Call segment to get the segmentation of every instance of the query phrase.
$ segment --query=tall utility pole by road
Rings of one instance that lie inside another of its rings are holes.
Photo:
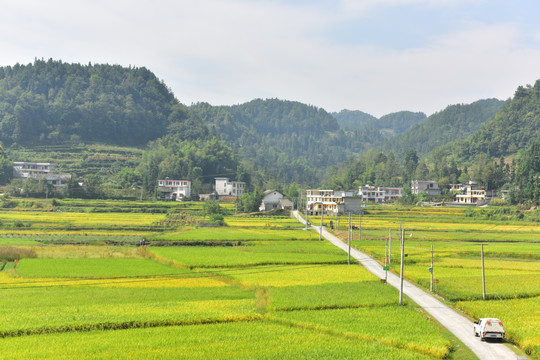
[[[400,276],[400,285],[399,300],[399,304],[403,306],[403,281],[404,257],[404,227],[401,227],[401,255]]]
[[[319,237],[319,241],[322,241],[322,230],[323,226],[324,212],[323,204],[321,202],[321,219],[320,228]]]
[[[348,231],[347,230],[348,236],[348,264],[350,264],[351,254],[351,249],[352,231],[352,222],[351,213],[349,212]]]
[[[434,268],[433,270],[434,265],[433,252],[433,244],[431,244],[431,259],[430,276],[430,291],[433,292],[433,280],[434,276],[433,274]]]
[[[482,272],[482,277],[483,295],[483,300],[486,300],[486,293],[485,280],[485,276],[484,257],[484,244],[481,244],[481,254]]]
[[[391,248],[392,240],[391,233],[391,229],[389,229],[389,249],[388,253],[389,253],[388,261],[388,265],[390,265],[391,261]]]

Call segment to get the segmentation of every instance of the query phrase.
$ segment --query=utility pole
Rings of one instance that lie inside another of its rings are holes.
[[[308,226],[308,216],[307,199],[307,193],[306,191],[306,195],[305,212],[305,229],[307,232]]]
[[[323,204],[321,202],[321,221],[320,226],[319,241],[322,241],[322,230],[323,226],[324,212]]]
[[[430,278],[430,291],[433,292],[433,281],[434,277],[433,272],[434,263],[433,254],[433,244],[431,244],[431,257]]]
[[[351,252],[351,245],[352,233],[351,214],[349,211],[348,233],[348,264],[350,264]]]
[[[385,243],[385,259],[384,263],[385,277],[384,282],[387,283],[387,271],[389,265],[388,260],[388,239]]]
[[[361,232],[361,217],[362,211],[360,208],[359,217],[359,241],[363,240],[362,239]]]
[[[399,284],[400,282],[399,289],[399,305],[403,305],[403,262],[405,246],[405,228],[401,226],[401,263],[399,277]]]
[[[484,244],[481,244],[481,254],[482,272],[482,277],[483,295],[483,300],[486,300],[486,295],[485,280],[485,276],[484,257]]]
[[[389,238],[388,242],[389,246],[388,244],[389,249],[388,254],[389,252],[388,261],[388,265],[390,265],[391,261],[391,248],[392,240],[391,233],[391,229],[389,229]]]

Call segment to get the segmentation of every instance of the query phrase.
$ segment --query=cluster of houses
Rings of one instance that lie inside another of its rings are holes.
[[[368,203],[383,204],[392,202],[403,196],[403,188],[365,185],[359,187],[358,192],[354,191],[330,190],[306,190],[306,211],[311,215],[330,214],[359,213],[364,206]],[[473,181],[471,181],[466,184],[452,184],[449,191],[454,194],[454,202],[448,205],[482,205],[488,203],[490,199],[497,196],[496,191],[487,191]],[[441,195],[441,190],[437,181],[413,180],[411,183],[411,192],[416,195],[424,193],[430,196],[436,196]]]
[[[306,190],[306,210],[313,215],[317,215],[322,212],[336,214],[349,213],[358,213],[366,203],[384,204],[393,202],[403,195],[403,188],[365,185],[359,187],[358,191],[328,190],[320,190],[310,189]],[[14,162],[13,173],[14,177],[25,180],[31,178],[39,180],[44,178],[55,187],[64,187],[71,179],[71,174],[56,174],[54,163],[20,162]],[[495,191],[487,191],[473,181],[463,184],[452,184],[449,191],[454,194],[454,204],[463,205],[481,205],[487,203],[491,198],[496,196]],[[180,201],[191,198],[191,181],[165,178],[157,181],[159,199]],[[241,197],[246,190],[246,182],[232,181],[226,177],[215,177],[215,192],[210,194],[199,194],[201,199],[215,199],[219,197]],[[266,211],[277,209],[292,209],[293,205],[291,201],[285,198],[283,194],[275,190],[267,190],[264,194],[259,210]],[[425,193],[430,196],[437,196],[442,194],[437,181],[413,180],[411,184],[411,193],[416,194]]]
[[[191,181],[187,180],[175,180],[167,178],[157,181],[159,196],[160,199],[167,200],[173,200],[180,201],[191,198]],[[211,194],[198,194],[203,199],[215,199],[220,196],[227,196],[238,197],[242,196],[246,188],[246,183],[239,181],[232,181],[228,178],[224,177],[217,177],[215,180],[215,192]]]

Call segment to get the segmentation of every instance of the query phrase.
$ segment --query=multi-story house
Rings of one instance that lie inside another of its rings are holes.
[[[436,196],[441,195],[441,190],[439,187],[438,182],[434,181],[416,180],[412,180],[411,183],[411,190],[412,194],[415,194],[426,193],[431,196]]]
[[[191,182],[188,180],[174,180],[167,178],[162,180],[158,180],[158,190],[161,195],[160,197],[167,200],[172,200],[181,201],[185,199],[189,199],[191,196]]]
[[[347,213],[359,213],[361,210],[361,206],[362,198],[355,195],[353,191],[342,191],[309,189],[306,190],[307,198],[306,205],[308,213],[312,215],[318,215],[322,213],[329,215],[337,215]]]
[[[361,196],[362,200],[366,202],[379,203],[379,204],[384,202],[385,200],[385,190],[382,188],[369,185],[364,185],[359,188],[359,195]]]
[[[235,181],[231,181],[227,178],[223,177],[224,178],[215,178],[215,189],[217,194],[221,196],[238,196],[236,197],[242,196],[245,190],[246,186],[246,182]]]
[[[452,184],[450,190],[452,192],[458,193],[455,196],[455,202],[461,204],[476,204],[485,202],[486,198],[486,191],[474,181],[470,181],[466,184]]]
[[[384,202],[386,203],[393,202],[399,198],[401,198],[403,194],[403,188],[395,187],[383,187],[380,189],[384,190]]]
[[[49,182],[56,187],[61,187],[66,186],[71,179],[71,174],[56,174],[54,171],[56,166],[52,163],[23,162],[13,162],[13,174],[14,178],[20,178],[24,181],[30,178],[38,180],[45,178]]]

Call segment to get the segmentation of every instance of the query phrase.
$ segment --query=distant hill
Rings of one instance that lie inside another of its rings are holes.
[[[478,154],[485,154],[490,157],[495,158],[516,155],[518,151],[528,149],[535,141],[540,142],[540,80],[537,80],[534,86],[518,87],[513,98],[507,100],[494,117],[482,124],[477,131],[468,138],[452,142],[438,148],[435,151],[437,157],[452,157],[458,161],[466,163],[473,161]]]
[[[401,112],[392,113],[381,117],[377,122],[376,127],[384,133],[391,136],[403,133],[415,125],[424,121],[428,118],[424,113],[420,112],[400,111]]]
[[[528,148],[535,142],[540,141],[540,80],[537,80],[534,87],[529,86],[525,87],[520,86],[516,91],[513,98],[505,103],[504,105],[494,118],[484,124],[468,141],[469,157],[473,156],[479,152],[483,152],[493,157],[497,157],[514,154],[519,150]]]
[[[189,119],[185,106],[179,103],[167,87],[150,71],[145,68],[127,68],[116,65],[93,65],[67,64],[60,61],[46,60],[37,60],[32,64],[0,67],[0,141],[6,145],[45,144],[92,142],[120,145],[143,146],[149,141],[160,137],[170,131],[182,132],[187,131],[186,136],[197,137],[204,136],[207,132],[207,128],[195,119]]]
[[[201,118],[208,126],[233,147],[241,159],[259,172],[262,182],[273,180],[285,183],[292,182],[317,184],[328,166],[345,161],[347,157],[361,150],[361,144],[349,135],[340,130],[336,119],[324,110],[297,102],[274,99],[257,99],[243,104],[231,106],[213,106],[206,103],[193,104],[189,109],[194,115]]]
[[[445,109],[428,117],[426,120],[413,126],[406,131],[394,137],[383,145],[383,149],[388,152],[394,152],[396,155],[403,156],[407,150],[414,150],[420,157],[424,156],[436,148],[445,144],[470,137],[487,121],[494,117],[496,113],[500,110],[504,102],[496,99],[489,99],[485,100],[480,100],[470,104],[466,104],[450,105]]]
[[[331,114],[336,118],[341,129],[345,131],[352,131],[370,128],[371,127],[380,131],[382,135],[387,137],[396,135],[405,131],[414,125],[425,120],[427,118],[425,114],[420,112],[416,113],[408,111],[404,111],[388,114],[378,119],[373,116],[358,110],[353,111],[349,110],[343,110],[338,113],[335,112]]]
[[[341,129],[345,131],[353,131],[361,128],[367,125],[374,124],[379,120],[377,118],[371,115],[358,110],[349,110],[343,109],[339,113],[335,112],[331,114],[337,121]]]

